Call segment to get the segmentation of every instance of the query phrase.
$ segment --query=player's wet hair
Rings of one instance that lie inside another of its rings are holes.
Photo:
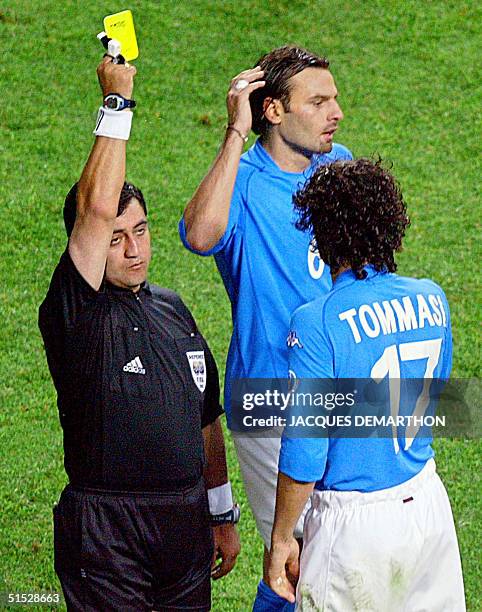
[[[294,46],[284,46],[273,50],[261,57],[255,65],[259,65],[264,72],[263,80],[267,83],[263,88],[255,90],[250,96],[250,103],[252,115],[252,129],[255,134],[265,136],[271,125],[265,117],[264,102],[266,98],[279,99],[282,103],[285,110],[289,111],[290,88],[288,82],[290,78],[309,67],[317,67],[327,69],[330,62],[324,57],[320,57],[302,48]]]
[[[293,199],[299,218],[295,224],[298,229],[310,232],[315,239],[321,259],[331,266],[331,271],[335,273],[344,266],[350,266],[358,279],[365,278],[366,272],[362,269],[365,263],[372,264],[376,270],[394,272],[397,266],[394,260],[394,252],[400,250],[405,232],[410,223],[400,188],[393,176],[383,167],[381,158],[375,161],[363,158],[353,161],[340,161],[318,168],[304,187],[295,194]]]
[[[144,197],[140,189],[128,182],[125,181],[120,194],[118,207],[116,216],[121,216],[132,198],[136,198],[141,205],[146,215],[147,215],[147,208]],[[67,235],[70,237],[73,229],[76,217],[76,211],[78,183],[75,183],[70,190],[65,199],[63,213],[64,223]]]

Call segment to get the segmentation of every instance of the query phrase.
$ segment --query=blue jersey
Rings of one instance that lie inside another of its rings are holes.
[[[328,294],[301,307],[293,314],[290,333],[299,339],[289,350],[289,367],[296,378],[359,379],[389,380],[416,379],[420,386],[431,383],[430,379],[448,379],[451,370],[452,344],[448,304],[441,288],[430,280],[407,278],[384,272],[377,273],[372,266],[366,266],[367,279],[357,280],[352,270],[341,273]],[[367,492],[396,486],[418,473],[433,454],[431,438],[418,436],[406,443],[406,430],[397,430],[394,438],[348,438],[324,437],[315,438],[283,436],[279,464],[279,470],[296,480],[316,483],[316,489],[353,490]],[[409,408],[413,413],[417,401]]]
[[[258,140],[241,158],[231,204],[228,225],[220,241],[208,252],[198,254],[214,256],[232,306],[233,331],[227,360],[225,383],[225,410],[230,424],[230,380],[238,378],[285,378],[287,369],[287,354],[286,337],[292,312],[301,305],[328,291],[331,286],[331,277],[328,268],[310,246],[309,236],[295,229],[292,196],[311,175],[315,167],[341,159],[352,159],[351,153],[343,146],[334,143],[331,153],[316,156],[311,166],[303,173],[282,172]],[[187,241],[183,218],[179,225],[180,238],[188,249],[195,252]]]

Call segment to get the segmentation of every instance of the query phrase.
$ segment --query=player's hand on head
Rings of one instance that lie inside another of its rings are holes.
[[[243,134],[248,134],[251,128],[252,122],[251,108],[249,102],[249,97],[253,91],[262,87],[265,85],[265,81],[261,80],[264,73],[259,67],[243,71],[233,78],[228,91],[227,98],[228,124],[236,128]]]
[[[231,524],[226,524],[213,527],[214,549],[211,570],[211,577],[216,580],[228,574],[233,568],[236,562],[237,557],[240,551],[240,540],[235,526]]]
[[[106,55],[100,63],[97,69],[97,73],[100,85],[104,96],[110,93],[116,93],[126,98],[131,98],[133,90],[134,78],[136,72],[136,68],[129,64],[114,64],[111,57]]]
[[[277,594],[292,603],[295,602],[296,585],[299,577],[299,545],[294,537],[288,542],[280,542],[273,544],[270,553],[270,560],[268,570],[268,582],[271,589]]]

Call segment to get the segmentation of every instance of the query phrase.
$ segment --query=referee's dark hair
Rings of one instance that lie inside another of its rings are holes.
[[[351,268],[359,280],[365,277],[364,264],[372,264],[376,270],[394,272],[397,266],[394,260],[394,252],[401,250],[402,240],[410,223],[400,187],[392,175],[383,167],[381,158],[376,161],[364,158],[353,161],[340,161],[318,168],[307,183],[293,197],[295,208],[299,215],[296,225],[297,229],[310,232],[315,240],[321,259],[329,265],[333,274],[347,266]]]
[[[304,48],[286,45],[271,51],[260,58],[254,66],[259,65],[264,72],[263,78],[265,86],[252,92],[250,96],[250,103],[252,115],[252,129],[255,134],[265,136],[272,125],[265,117],[265,108],[264,103],[266,98],[279,99],[285,111],[289,111],[290,90],[288,81],[293,76],[309,67],[329,68],[329,62],[327,58],[318,56]]]
[[[68,237],[71,235],[74,225],[76,217],[76,211],[78,183],[77,181],[71,188],[65,199],[63,211],[63,215],[66,232]],[[143,208],[145,214],[147,215],[147,208],[144,197],[140,189],[128,182],[125,181],[120,194],[118,207],[116,216],[120,216],[125,210],[128,204],[132,198],[137,199]]]

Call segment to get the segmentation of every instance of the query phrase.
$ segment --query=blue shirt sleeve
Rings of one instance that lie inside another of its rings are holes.
[[[298,378],[334,378],[333,355],[331,344],[322,327],[322,316],[324,300],[316,300],[297,309],[291,318],[290,329],[290,334],[293,339],[289,344],[288,355],[290,371]]]
[[[333,355],[331,345],[322,328],[322,301],[317,300],[298,309],[294,314],[291,320],[288,352],[290,377],[296,381],[295,393],[302,393],[304,385],[306,393],[311,389],[310,381],[302,379],[325,378],[334,378]],[[315,482],[322,479],[325,470],[329,442],[327,436],[309,437],[290,436],[288,427],[282,436],[279,463],[279,471],[298,481],[305,482]]]
[[[244,200],[239,186],[239,182],[237,179],[234,189],[230,205],[230,209],[227,227],[223,235],[218,242],[209,251],[199,251],[193,248],[189,243],[187,239],[184,217],[182,217],[179,223],[178,228],[180,238],[185,248],[194,253],[203,256],[208,256],[213,255],[224,249],[239,228],[239,223],[244,205]]]

